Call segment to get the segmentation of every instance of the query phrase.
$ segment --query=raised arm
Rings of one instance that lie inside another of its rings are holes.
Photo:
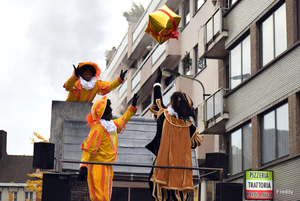
[[[162,72],[160,68],[159,67],[156,80],[154,86],[153,84],[154,88],[154,101],[153,103],[155,106],[154,110],[158,110],[157,102],[155,102],[159,99],[161,100],[161,104],[164,109],[165,107],[162,101],[161,85],[161,82]]]
[[[100,80],[97,81],[98,92],[96,93],[103,95],[107,94],[108,93],[116,88],[125,81],[125,76],[127,72],[127,70],[123,72],[123,70],[121,70],[120,76],[115,80],[113,82],[109,82]]]
[[[137,101],[139,97],[140,96],[136,93],[133,98],[132,103],[128,108],[126,112],[124,113],[122,117],[115,120],[113,120],[113,121],[117,127],[117,132],[119,133],[123,133],[124,129],[125,131],[125,126],[132,116],[134,115],[138,108],[136,107]]]

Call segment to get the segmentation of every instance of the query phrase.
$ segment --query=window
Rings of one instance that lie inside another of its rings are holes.
[[[266,114],[262,118],[262,155],[262,164],[269,162],[288,155],[289,153],[289,128],[288,121],[289,117],[288,116],[288,103],[287,103],[273,110]]]
[[[195,14],[199,8],[203,5],[206,0],[195,0]]]
[[[164,89],[170,85],[172,82],[173,84],[173,80],[174,81],[176,77],[172,74],[171,76],[165,78],[167,79],[164,80],[165,86],[165,88]],[[173,70],[173,71],[178,72],[178,66],[174,69]]]
[[[274,12],[262,23],[261,27],[262,53],[262,66],[263,66],[272,60],[285,50],[286,50],[287,46],[286,25],[286,8],[285,3],[282,5]]]
[[[133,68],[137,68],[137,62],[135,60],[130,67],[132,69]]]
[[[227,0],[226,3],[226,7],[228,8],[232,6],[236,1],[237,3],[237,0]]]
[[[189,4],[189,0],[185,0],[184,3],[184,27],[190,20],[190,13]]]
[[[17,201],[17,192],[12,192],[12,197],[10,198],[15,198],[11,200],[13,201]]]
[[[231,134],[231,141],[230,139],[231,145],[230,155],[231,159],[231,175],[234,175],[248,169],[252,169],[252,134],[251,123],[249,123],[237,130],[232,133]]]
[[[184,75],[191,75],[192,63],[192,58],[190,58],[190,54],[188,53],[186,53],[186,54],[182,60],[183,71]]]
[[[250,77],[251,73],[250,43],[250,36],[248,36],[234,48],[230,51],[230,76],[231,80],[230,84],[231,88],[232,89],[249,77]]]
[[[196,74],[203,70],[206,66],[206,59],[202,58],[204,59],[199,59],[198,56],[198,47],[197,45],[194,49],[195,57],[195,64]]]
[[[142,111],[144,111],[151,103],[151,94],[149,94],[146,99],[142,102]]]
[[[25,200],[26,201],[26,200],[33,201],[33,192],[25,192]]]
[[[167,77],[164,81],[165,83],[165,87],[169,86],[175,79],[175,76],[173,75],[169,76],[171,77]],[[176,72],[178,72],[177,70]]]

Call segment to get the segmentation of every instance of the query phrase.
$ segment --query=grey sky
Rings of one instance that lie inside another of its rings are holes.
[[[0,60],[1,64],[0,95],[1,100],[0,109],[0,130],[6,130],[8,137],[7,153],[17,155],[33,155],[33,147],[30,141],[33,132],[37,132],[48,139],[50,135],[51,105],[53,100],[65,101],[67,93],[62,86],[71,75],[73,70],[72,64],[84,61],[92,61],[97,63],[102,70],[105,66],[105,60],[104,53],[106,49],[110,49],[114,46],[117,47],[127,31],[128,25],[126,20],[121,13],[130,9],[132,0],[112,0],[108,1],[92,0],[25,0],[1,0],[0,5],[1,9],[0,16],[1,33],[0,42]],[[151,0],[136,0],[146,8]]]

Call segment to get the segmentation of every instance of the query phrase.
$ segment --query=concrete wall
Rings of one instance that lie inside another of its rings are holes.
[[[62,159],[62,153],[63,133],[63,127],[64,121],[86,121],[86,117],[87,115],[90,111],[92,104],[93,103],[85,102],[81,102],[61,101],[52,101],[51,127],[50,134],[50,142],[55,144],[55,152],[54,156],[57,160]]]

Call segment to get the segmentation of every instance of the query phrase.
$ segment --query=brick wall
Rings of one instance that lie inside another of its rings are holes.
[[[71,201],[90,201],[89,197],[89,193],[87,181],[82,181],[78,180],[77,176],[73,175],[75,176],[72,175],[71,180]]]

